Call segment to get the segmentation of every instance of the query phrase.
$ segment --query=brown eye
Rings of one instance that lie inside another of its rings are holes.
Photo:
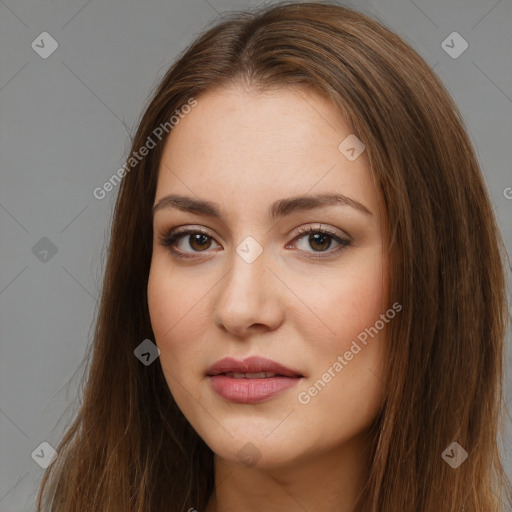
[[[313,249],[313,251],[309,251],[305,248],[300,250],[310,253],[313,252],[312,258],[320,258],[325,256],[318,255],[314,255],[314,253],[326,253],[326,257],[334,254],[346,247],[351,245],[351,241],[343,238],[336,234],[324,229],[316,228],[309,226],[310,227],[298,229],[299,236],[294,239],[294,242],[299,241],[306,240],[306,245]],[[338,247],[330,251],[328,250],[332,245],[333,241],[338,244]]]
[[[331,236],[324,233],[317,233],[315,234],[310,234],[308,237],[308,242],[311,247],[316,248],[315,247],[321,251],[328,249],[331,244],[332,240]]]
[[[168,235],[160,239],[161,245],[169,247],[172,253],[178,257],[194,257],[189,255],[195,253],[204,252],[211,247],[212,237],[200,229],[184,228],[183,229],[171,231]],[[184,240],[183,247],[175,247]],[[192,249],[187,251],[187,245]]]
[[[195,233],[197,234],[192,234],[188,236],[188,244],[195,250],[200,251],[210,248],[212,238],[202,233]],[[185,236],[180,237],[181,238],[185,238]]]

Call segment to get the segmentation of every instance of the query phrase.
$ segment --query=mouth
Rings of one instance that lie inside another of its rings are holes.
[[[238,361],[232,358],[225,358],[218,361],[206,371],[212,389],[220,396],[226,400],[234,403],[250,405],[269,400],[283,393],[296,385],[305,376],[300,372],[287,367],[275,361],[263,357],[253,356],[242,361]]]
[[[305,376],[300,371],[289,368],[273,360],[258,356],[252,356],[241,361],[228,357],[219,360],[206,370],[206,375],[210,377],[222,375],[236,379],[260,379],[284,377],[300,378]]]

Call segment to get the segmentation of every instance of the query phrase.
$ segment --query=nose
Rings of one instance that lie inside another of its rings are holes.
[[[229,266],[217,289],[217,295],[215,300],[214,313],[215,324],[220,328],[239,337],[249,336],[251,333],[277,329],[284,320],[283,297],[286,288],[268,266],[269,260],[267,256],[268,251],[264,251],[250,264],[234,251],[232,257],[227,260]]]

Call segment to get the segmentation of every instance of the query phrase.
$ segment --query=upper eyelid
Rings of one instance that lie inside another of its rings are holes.
[[[298,237],[303,237],[307,235],[309,230],[314,231],[324,231],[328,234],[352,241],[352,237],[345,231],[330,226],[320,222],[313,223],[302,225],[292,230],[291,236],[294,236],[294,240]],[[212,234],[209,229],[199,225],[182,225],[169,230],[165,231],[164,237],[169,236],[191,234],[190,231],[201,233],[215,240],[216,236]]]
[[[325,258],[336,253],[345,247],[353,245],[353,238],[345,232],[338,233],[334,230],[340,228],[331,228],[322,223],[314,223],[296,227],[291,235],[293,239],[287,242],[287,248],[289,243],[294,243],[307,237],[309,233],[315,233],[320,232],[325,234],[340,246],[332,250],[318,253],[318,256],[313,256],[313,252],[311,257]],[[215,243],[222,248],[222,244],[217,241],[215,236],[211,234],[202,226],[186,225],[182,225],[168,230],[164,236],[158,236],[159,240],[162,245],[167,246],[171,252],[180,253],[191,255],[195,254],[199,255],[203,252],[205,255],[211,251],[192,251],[179,249],[175,246],[188,236],[199,233],[211,238]],[[324,257],[319,255],[324,253]],[[213,250],[219,250],[214,247]]]

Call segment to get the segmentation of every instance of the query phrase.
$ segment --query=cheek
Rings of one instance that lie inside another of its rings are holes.
[[[347,279],[345,289],[347,293],[339,295],[340,312],[336,326],[339,334],[334,348],[338,355],[342,355],[344,360],[342,374],[339,384],[343,381],[344,391],[355,400],[366,394],[366,400],[361,402],[369,406],[372,399],[377,400],[382,384],[380,372],[384,352],[385,326],[392,320],[387,316],[383,322],[382,317],[386,312],[385,296],[387,284],[383,277],[381,260],[376,265],[367,267],[364,272],[356,273]]]
[[[324,302],[315,301],[317,313],[331,329],[323,339],[309,327],[303,326],[308,329],[308,339],[313,340],[308,349],[311,372],[308,380],[298,391],[299,410],[303,416],[308,434],[320,444],[327,442],[318,433],[340,442],[365,429],[375,417],[382,404],[384,379],[382,373],[385,329],[374,329],[385,309],[383,302],[384,292],[380,273],[373,274],[353,275],[330,284],[330,288],[326,289]]]
[[[172,337],[177,330],[191,326],[192,322],[182,322],[192,312],[193,305],[200,300],[201,293],[196,280],[195,285],[187,283],[182,274],[176,271],[166,262],[165,258],[157,254],[153,258],[149,274],[147,290],[148,298],[148,307],[155,336],[162,342],[168,337]]]
[[[149,275],[147,291],[149,313],[156,344],[161,352],[160,359],[165,372],[181,379],[181,374],[190,377],[190,373],[186,368],[197,367],[197,361],[201,361],[201,352],[199,344],[190,341],[199,340],[206,330],[200,319],[207,316],[201,314],[201,306],[204,302],[205,289],[198,286],[198,280],[190,281],[171,269],[157,258],[152,264]]]
[[[310,312],[296,316],[296,321],[301,323],[301,329],[310,333],[306,339],[316,340],[315,347],[331,357],[334,352],[347,350],[354,338],[366,328],[374,325],[385,308],[385,292],[387,284],[384,279],[383,261],[378,247],[371,253],[363,258],[357,255],[338,269],[318,274],[313,283],[310,278],[301,279],[297,295],[306,298],[305,302]]]
[[[385,289],[382,279],[382,272],[380,268],[378,269],[369,269],[365,272],[358,273],[348,276],[344,280],[342,288],[337,294],[337,301],[340,305],[338,315],[334,318],[337,318],[337,327],[352,339],[356,337],[360,332],[374,324],[378,319],[380,314],[384,312],[385,305],[384,300]]]
[[[322,380],[311,392],[312,397],[319,395],[314,400],[318,411],[332,411],[335,417],[341,410],[363,420],[371,416],[380,402],[380,393],[382,388],[381,367],[384,350],[385,323],[380,318],[385,312],[385,294],[387,283],[383,269],[383,261],[379,247],[365,258],[358,257],[336,272],[336,278],[331,274],[320,278],[315,287],[310,287],[307,296],[315,315],[297,316],[296,321],[301,323],[300,329],[309,343],[307,349],[312,372],[307,386],[314,386],[318,379]]]

